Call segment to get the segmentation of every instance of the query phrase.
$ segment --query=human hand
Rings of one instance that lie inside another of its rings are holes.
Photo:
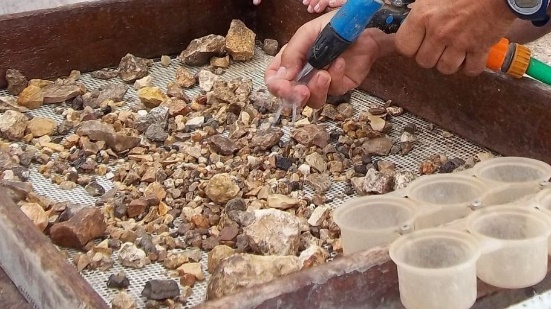
[[[418,65],[424,68],[434,68],[444,74],[455,74],[463,65],[463,73],[473,76],[482,73],[485,67],[490,48],[503,37],[512,23],[516,18],[503,0],[458,0],[452,1],[430,0],[416,0],[404,22],[396,33],[396,49],[402,54],[408,57],[414,57]]]
[[[306,6],[308,6],[307,11],[310,13],[319,13],[324,12],[327,7],[333,8],[337,8],[342,6],[348,0],[302,0],[302,3]],[[253,4],[258,6],[261,2],[261,0],[253,0]]]
[[[394,52],[394,35],[388,35],[377,29],[367,29],[360,36],[348,49],[327,68],[317,71],[306,85],[296,85],[294,79],[307,61],[307,54],[319,34],[336,12],[329,12],[301,26],[290,40],[274,58],[265,71],[265,81],[269,91],[277,97],[286,99],[292,102],[299,102],[302,106],[307,105],[318,110],[325,104],[328,94],[335,95],[340,95],[358,86],[368,74],[372,65],[377,59]]]

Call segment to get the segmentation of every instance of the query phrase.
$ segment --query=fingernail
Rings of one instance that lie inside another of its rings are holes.
[[[261,0],[253,0],[253,4],[258,5],[260,1]]]
[[[330,0],[329,3],[329,4],[332,8],[336,3],[336,1],[334,0]]]
[[[320,6],[318,3],[314,8],[315,11],[318,12],[319,12],[320,8]]]
[[[325,86],[329,81],[329,79],[324,75],[320,75],[318,78],[318,85],[321,86]]]
[[[286,74],[286,67],[280,67],[277,72],[276,75],[277,78],[283,78]]]
[[[309,5],[307,10],[308,10],[309,13],[312,13],[313,11],[312,7],[313,6]]]
[[[309,0],[303,0],[302,4],[303,2],[303,5],[308,5],[309,4]]]

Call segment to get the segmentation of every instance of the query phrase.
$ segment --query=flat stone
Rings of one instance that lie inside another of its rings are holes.
[[[311,186],[314,190],[316,193],[321,194],[327,192],[331,187],[333,183],[330,176],[326,174],[320,174],[316,173],[314,174],[310,174],[307,178],[307,184]]]
[[[54,224],[50,230],[50,237],[53,243],[63,247],[81,249],[90,241],[103,235],[107,227],[102,212],[97,208],[85,207],[67,221]]]
[[[385,156],[389,154],[391,149],[393,145],[392,141],[388,138],[384,137],[379,137],[375,138],[369,139],[362,145],[362,147],[366,153],[366,154],[371,155]]]
[[[31,119],[27,125],[26,132],[27,134],[31,134],[35,137],[40,137],[46,135],[52,135],[56,129],[57,125],[55,121],[51,119],[38,117],[33,117],[35,118]]]
[[[308,220],[308,224],[309,224],[316,227],[322,225],[323,221],[327,218],[331,209],[327,206],[319,206],[314,209]]]
[[[79,95],[85,94],[83,90],[80,86],[76,85],[63,85],[53,84],[43,88],[43,93],[44,97],[43,104],[52,104],[61,103],[72,99]]]
[[[251,143],[251,147],[259,147],[262,151],[268,150],[279,143],[284,134],[284,132],[279,128],[271,128],[266,130],[260,131],[252,138]]]
[[[197,82],[197,78],[187,69],[185,67],[179,66],[176,70],[175,76],[176,78],[176,84],[183,88],[190,88],[194,86]]]
[[[142,296],[148,299],[153,300],[161,300],[174,298],[180,296],[180,290],[177,282],[173,280],[163,280],[155,279],[153,280],[147,281],[141,293]]]
[[[329,142],[330,137],[328,133],[324,128],[314,124],[310,124],[297,128],[295,128],[292,133],[291,136],[294,140],[303,145],[308,147],[315,146],[322,148],[326,147]]]
[[[268,207],[282,210],[286,210],[291,208],[295,208],[299,206],[300,204],[300,200],[285,195],[279,194],[270,194],[268,197],[267,201],[268,203]]]
[[[145,87],[151,87],[153,84],[153,77],[150,75],[148,75],[144,77],[135,81],[134,85],[134,89],[138,90]]]
[[[226,203],[237,196],[240,191],[239,186],[235,183],[230,175],[231,174],[223,173],[221,174],[216,174],[209,180],[205,189],[205,193],[209,199],[216,203],[222,204]]]
[[[0,115],[0,136],[6,139],[13,141],[19,141],[23,138],[28,123],[28,119],[25,115],[21,113],[16,111],[9,110]]]
[[[5,76],[8,84],[7,89],[8,93],[15,96],[19,95],[27,86],[28,85],[28,81],[26,77],[19,71],[14,69],[8,69],[6,70],[6,74]]]
[[[301,267],[298,257],[294,256],[261,256],[249,254],[234,254],[221,262],[212,275],[207,286],[207,300],[212,300],[233,294],[242,289],[250,288],[265,283],[270,282],[279,277],[299,271]]]
[[[254,55],[255,44],[256,34],[250,29],[240,20],[235,19],[231,22],[229,30],[226,36],[226,41],[225,43],[226,49],[234,61],[247,61],[252,59]]]
[[[118,69],[103,68],[103,69],[98,70],[91,73],[91,77],[96,79],[107,80],[112,79],[118,76]]]
[[[204,276],[202,272],[202,268],[200,263],[186,263],[182,265],[177,269],[180,275],[185,274],[189,274],[193,275],[196,279],[200,281],[204,280]]]
[[[214,135],[216,136],[212,136],[209,140],[209,144],[215,152],[221,155],[226,156],[232,155],[238,151],[239,149],[236,144],[236,143],[231,140],[220,135]]]
[[[137,136],[130,136],[115,132],[113,127],[98,120],[91,120],[82,122],[76,132],[77,135],[82,136],[88,136],[91,140],[98,141],[104,141],[109,147],[117,152],[123,152],[139,145],[141,139]]]
[[[225,37],[219,35],[212,34],[196,39],[192,40],[185,50],[183,50],[179,56],[180,61],[188,65],[195,66],[201,66],[207,64],[211,57],[222,54],[225,50]]]
[[[118,74],[121,79],[125,82],[132,82],[136,80],[144,77],[149,74],[148,69],[147,61],[145,59],[137,57],[129,53],[128,52],[121,60],[118,67]]]
[[[305,161],[308,165],[316,170],[321,173],[325,172],[327,169],[327,164],[326,160],[324,156],[316,152],[313,152],[305,157]]]
[[[392,191],[394,184],[394,179],[393,177],[377,171],[374,169],[369,169],[365,177],[363,187],[363,191],[367,193],[384,194]]]
[[[253,249],[257,253],[265,255],[295,255],[298,251],[300,240],[300,223],[298,219],[295,215],[276,209],[261,209],[253,211],[254,217],[254,221],[243,229],[243,234],[249,237],[249,244]]]
[[[43,105],[44,101],[44,93],[41,87],[30,85],[23,89],[20,93],[17,99],[17,104],[25,107],[29,109],[34,109],[38,108]]]

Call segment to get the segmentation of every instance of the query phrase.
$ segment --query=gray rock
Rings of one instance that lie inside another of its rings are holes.
[[[180,296],[180,290],[177,282],[173,280],[161,280],[156,279],[147,281],[141,293],[142,296],[150,300],[161,300],[174,298]]]

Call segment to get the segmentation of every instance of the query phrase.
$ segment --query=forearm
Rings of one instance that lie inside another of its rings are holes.
[[[512,42],[521,44],[525,44],[534,41],[551,32],[551,22],[544,26],[540,27],[533,26],[531,22],[523,20],[517,19],[513,23],[505,36],[508,39]]]

